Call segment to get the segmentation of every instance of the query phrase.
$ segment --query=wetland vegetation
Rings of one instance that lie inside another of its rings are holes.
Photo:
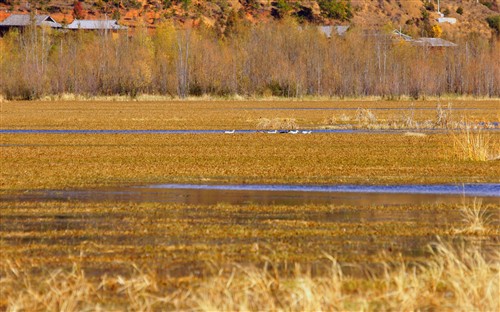
[[[5,102],[1,104],[1,129],[144,129],[216,129],[220,130],[270,128],[323,129],[330,126],[370,129],[399,120],[402,125],[383,133],[314,133],[303,135],[257,133],[179,134],[26,134],[0,133],[0,193],[1,229],[0,308],[7,310],[224,310],[410,310],[439,309],[496,311],[499,307],[500,223],[499,195],[482,202],[466,196],[461,203],[439,202],[392,204],[336,204],[223,203],[201,204],[156,202],[145,197],[137,200],[85,201],[72,199],[12,200],[17,195],[50,190],[81,190],[168,183],[321,184],[424,184],[499,183],[500,169],[495,155],[499,155],[498,100],[453,100],[446,114],[436,108],[438,101],[271,101],[177,101],[161,102],[67,101]],[[456,145],[463,135],[476,135],[480,126],[488,154],[488,159],[467,159]],[[287,120],[284,126],[272,124]]]

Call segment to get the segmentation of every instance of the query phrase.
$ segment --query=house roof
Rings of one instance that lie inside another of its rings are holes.
[[[413,44],[417,46],[438,47],[455,47],[458,45],[440,38],[427,38],[423,37],[418,39],[413,40]]]
[[[333,32],[335,31],[336,34],[340,36],[342,36],[346,33],[350,26],[318,26],[319,31],[325,35],[329,38],[331,38]]]
[[[65,28],[77,30],[79,29],[86,30],[120,30],[128,28],[123,26],[118,25],[116,20],[78,20],[76,19]]]
[[[403,33],[399,30],[396,30],[396,29],[392,31],[392,35],[400,38],[405,41],[413,41],[413,38],[410,36]]]
[[[2,22],[0,22],[0,27],[25,27],[31,25],[31,15],[25,14],[12,14]],[[48,15],[35,15],[34,18],[36,26],[40,26],[44,25],[54,28],[60,28],[61,24],[58,23]]]

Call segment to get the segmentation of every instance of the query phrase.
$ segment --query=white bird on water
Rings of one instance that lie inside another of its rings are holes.
[[[235,130],[232,130],[230,131],[227,130],[223,132],[226,134],[234,134],[235,132]]]

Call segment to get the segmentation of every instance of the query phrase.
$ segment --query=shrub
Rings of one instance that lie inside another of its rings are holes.
[[[426,10],[430,11],[434,11],[435,10],[435,6],[433,2],[431,1],[426,1],[424,4]]]
[[[493,1],[489,0],[480,0],[479,2],[490,9],[494,8],[493,7]]]
[[[377,123],[377,118],[374,113],[370,110],[369,109],[359,108],[356,112],[356,121],[358,121],[361,125],[366,127],[371,126]]]
[[[352,12],[350,2],[345,0],[320,0],[318,3],[320,7],[323,16],[344,21],[351,19],[353,15]]]
[[[82,19],[85,17],[85,13],[83,7],[82,2],[78,1],[75,1],[74,4],[73,14],[76,20],[77,19]]]
[[[298,125],[295,119],[293,118],[273,118],[275,119],[260,118],[258,121],[257,128],[259,129],[263,129],[270,130],[268,129],[277,130],[291,130],[298,129]]]
[[[279,0],[274,3],[274,7],[271,12],[272,16],[273,16],[276,18],[283,18],[286,14],[287,16],[288,12],[293,8],[284,0]]]
[[[456,11],[457,14],[462,15],[463,13],[463,8],[460,6],[459,6]]]
[[[487,22],[490,28],[492,28],[498,34],[500,34],[500,15],[495,15],[497,16],[491,16],[487,18],[486,19]]]
[[[443,32],[442,28],[438,25],[434,25],[433,27],[432,25],[432,37],[438,38],[441,37],[441,36]]]

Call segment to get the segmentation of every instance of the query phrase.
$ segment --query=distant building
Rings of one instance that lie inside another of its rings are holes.
[[[331,38],[334,33],[339,36],[344,36],[350,27],[351,26],[318,26],[318,30],[322,33],[328,38]]]
[[[412,42],[413,45],[434,48],[442,48],[457,47],[457,44],[454,43],[440,38],[428,38],[422,37],[424,38],[414,39]]]
[[[38,27],[44,26],[52,28],[59,28],[63,27],[48,15],[34,15],[34,16],[27,14],[12,14],[7,17],[4,21],[0,22],[0,35],[12,29],[22,29],[27,27],[33,23]]]
[[[437,19],[438,23],[447,23],[454,24],[458,21],[454,18],[445,17],[441,17]]]
[[[66,26],[66,29],[75,30],[88,30],[92,31],[103,30],[113,31],[126,30],[127,27],[119,25],[116,20],[79,20],[75,19],[72,23]]]
[[[391,34],[394,39],[399,39],[408,42],[412,42],[414,39],[410,36],[405,34],[399,30],[396,29],[392,31]]]
[[[454,43],[440,38],[430,38],[424,37],[415,39],[410,36],[405,34],[398,30],[393,30],[391,33],[393,39],[399,39],[409,43],[415,46],[427,47],[432,48],[449,48],[458,46]]]
[[[440,12],[438,12],[438,13],[440,17],[436,19],[438,23],[445,23],[456,24],[457,21],[456,18],[446,17],[444,17],[444,14]]]

